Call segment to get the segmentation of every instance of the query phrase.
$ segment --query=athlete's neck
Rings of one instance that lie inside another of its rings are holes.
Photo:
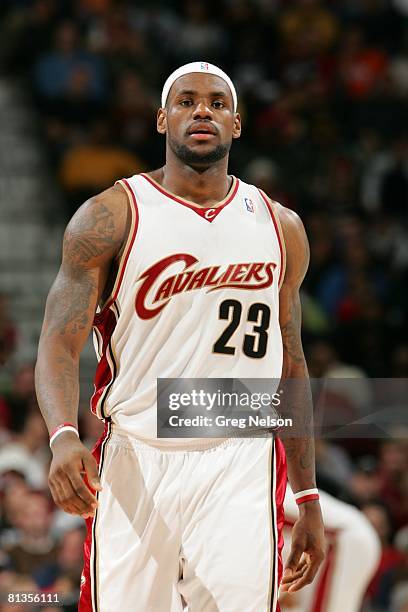
[[[229,191],[232,183],[232,177],[228,176],[227,171],[228,157],[206,169],[198,171],[191,167],[171,160],[167,160],[165,165],[161,168],[150,173],[151,177],[161,185],[165,189],[178,196],[191,201],[200,206],[206,207],[210,207],[220,202],[225,198]]]

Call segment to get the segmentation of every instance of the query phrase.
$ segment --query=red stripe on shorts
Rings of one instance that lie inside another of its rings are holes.
[[[93,607],[92,600],[92,595],[91,572],[93,568],[90,567],[91,561],[91,556],[93,541],[93,524],[96,518],[96,512],[95,517],[91,517],[85,520],[87,530],[83,548],[84,564],[81,576],[80,595],[78,607],[78,612],[96,612]],[[101,465],[102,449],[110,433],[110,424],[106,421],[104,431],[92,450],[92,453],[97,463],[99,472]],[[85,476],[86,483],[90,490],[95,494],[95,490],[90,486]]]

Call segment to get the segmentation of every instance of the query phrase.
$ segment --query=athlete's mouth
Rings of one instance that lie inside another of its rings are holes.
[[[188,133],[190,135],[208,135],[213,136],[217,134],[216,130],[213,126],[209,124],[197,123],[189,128]]]

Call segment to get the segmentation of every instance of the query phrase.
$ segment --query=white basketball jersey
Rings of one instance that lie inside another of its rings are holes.
[[[132,212],[132,224],[111,297],[94,319],[94,338],[99,362],[95,379],[95,391],[91,401],[91,409],[101,419],[108,418],[122,430],[144,439],[156,439],[156,378],[281,378],[283,353],[279,319],[279,289],[284,275],[285,253],[281,228],[273,203],[258,189],[235,178],[225,200],[212,208],[203,208],[166,191],[148,175],[141,174],[119,181],[128,195]]]

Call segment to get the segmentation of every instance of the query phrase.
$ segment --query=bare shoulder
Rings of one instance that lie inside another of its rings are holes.
[[[302,221],[298,214],[294,211],[286,207],[275,201],[274,203],[276,211],[280,221],[283,233],[284,233],[285,239],[301,239],[306,236],[304,226]]]
[[[119,256],[122,247],[125,243],[130,223],[130,211],[128,198],[123,188],[119,185],[115,185],[86,201],[76,212],[68,224],[64,236],[63,255],[65,259],[69,259],[71,263],[85,267],[93,267]]]
[[[292,210],[283,206],[277,202],[273,202],[281,225],[285,243],[286,253],[286,276],[298,279],[302,281],[306,273],[309,263],[310,253],[308,240],[304,226],[302,221],[298,214]]]

